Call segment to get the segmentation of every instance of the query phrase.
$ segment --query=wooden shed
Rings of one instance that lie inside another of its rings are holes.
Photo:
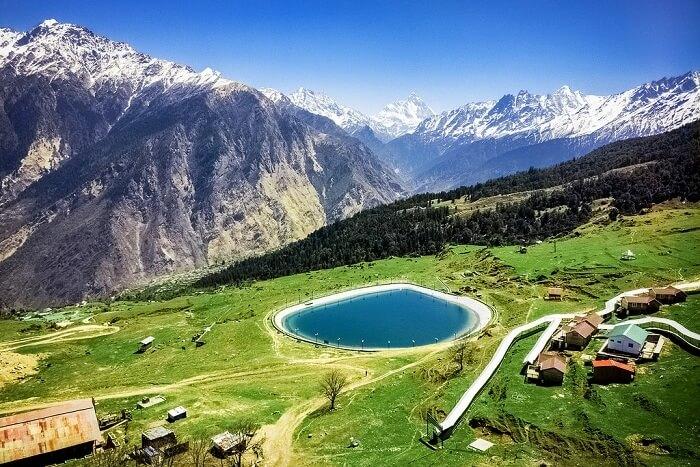
[[[636,370],[635,364],[623,363],[610,359],[602,359],[592,361],[593,371],[593,381],[599,384],[618,383],[630,383],[634,377]]]
[[[562,300],[563,294],[563,289],[560,287],[549,287],[547,293],[547,298],[550,300]]]
[[[177,443],[176,434],[171,430],[161,426],[160,426],[158,427],[152,428],[142,433],[142,448],[151,447],[158,449]]]
[[[92,453],[95,447],[102,439],[92,398],[68,401],[48,408],[18,414],[0,418],[0,464],[8,463],[30,465],[44,465],[63,462],[70,459],[83,457]]]
[[[683,291],[677,288],[670,286],[666,287],[654,288],[649,289],[649,295],[659,302],[663,304],[671,304],[681,302],[686,300],[687,294]]]
[[[556,352],[543,352],[538,359],[539,376],[541,384],[552,385],[558,385],[562,384],[567,367],[567,358],[563,355]]]
[[[626,296],[621,299],[620,304],[620,308],[625,316],[635,314],[655,312],[659,310],[661,303],[653,297],[649,295],[641,295],[637,296]]]
[[[226,430],[225,432],[218,434],[211,438],[213,444],[212,448],[215,454],[220,457],[226,457],[237,451],[240,451],[245,441],[245,434],[241,433],[233,434]]]
[[[586,315],[576,317],[570,324],[565,327],[565,334],[564,339],[566,344],[566,348],[582,349],[586,347],[590,341],[593,335],[597,332],[600,325],[603,322],[603,318],[595,312]]]

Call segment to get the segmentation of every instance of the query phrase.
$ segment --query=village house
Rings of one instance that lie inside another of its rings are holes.
[[[610,350],[619,352],[630,355],[635,357],[639,356],[649,335],[647,331],[636,325],[632,324],[619,324],[612,329],[608,336],[606,348]]]
[[[563,349],[571,348],[579,350],[586,347],[594,334],[598,331],[599,326],[603,323],[603,318],[594,311],[584,316],[578,316],[563,326],[553,337],[552,344],[554,348]]]
[[[93,453],[96,446],[103,442],[95,412],[93,399],[82,399],[69,401],[50,407],[0,418],[0,464],[23,465],[45,465],[64,462],[67,460],[84,457]]]
[[[686,300],[687,294],[681,290],[671,286],[666,287],[653,288],[649,289],[649,295],[659,302],[663,304],[671,304],[681,302]]]
[[[543,352],[538,359],[538,363],[539,379],[540,383],[547,385],[558,385],[562,384],[567,367],[567,358],[563,355],[556,352]]]
[[[150,429],[142,433],[142,448],[151,447],[157,449],[162,448],[168,445],[174,444],[177,442],[175,433],[171,430],[165,427],[159,426]]]
[[[234,452],[242,450],[242,446],[245,442],[245,434],[241,433],[233,434],[226,430],[225,432],[218,434],[211,438],[213,444],[212,449],[215,455],[219,457],[224,458],[234,453]]]
[[[661,303],[653,297],[649,295],[640,295],[638,296],[626,296],[621,299],[620,304],[620,313],[622,316],[626,316],[643,313],[652,313],[659,310]]]
[[[627,383],[631,382],[635,375],[636,369],[634,363],[622,363],[612,359],[602,359],[592,361],[593,371],[593,381],[599,384],[618,383]]]
[[[548,300],[562,300],[563,294],[563,289],[559,287],[550,287],[547,292],[547,296]]]

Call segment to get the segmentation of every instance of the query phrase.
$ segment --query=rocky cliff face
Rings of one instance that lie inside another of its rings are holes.
[[[324,128],[280,107],[255,89],[222,78],[212,72],[196,73],[187,68],[140,54],[127,45],[113,42],[78,27],[47,21],[29,33],[0,33],[0,179],[0,294],[3,306],[34,306],[78,300],[90,295],[103,295],[157,275],[263,252],[300,238],[328,222],[353,214],[363,208],[392,200],[403,192],[393,177],[366,147],[332,124]]]

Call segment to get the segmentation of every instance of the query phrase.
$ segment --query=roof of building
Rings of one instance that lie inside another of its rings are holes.
[[[569,332],[575,332],[581,336],[585,338],[592,336],[595,332],[596,328],[587,321],[583,320],[577,323],[571,328]]]
[[[241,433],[232,434],[228,431],[218,434],[211,438],[214,445],[221,450],[225,452],[230,450],[237,446],[243,441],[245,436]]]
[[[140,344],[145,345],[147,345],[153,342],[154,341],[154,337],[153,336],[149,336],[140,341]]]
[[[635,367],[631,365],[619,362],[615,360],[609,359],[605,359],[601,360],[593,360],[592,364],[594,368],[605,367],[612,367],[620,369],[631,373],[635,373]]]
[[[653,292],[653,293],[658,294],[672,294],[674,295],[679,293],[683,293],[683,291],[675,287],[671,286],[667,286],[665,287],[654,287],[649,290]]]
[[[44,409],[36,410],[0,418],[0,464],[28,458],[70,447],[102,440],[92,399],[82,399],[69,401]]]
[[[171,430],[162,426],[158,426],[150,429],[143,432],[143,436],[147,439],[152,441],[158,439],[174,434],[175,433]]]
[[[636,325],[632,324],[626,324],[622,323],[615,326],[610,333],[609,336],[612,337],[624,336],[632,340],[637,343],[642,344],[645,342],[648,336],[648,332],[640,327]]]
[[[650,296],[651,295],[639,295],[635,296],[625,296],[622,300],[626,301],[629,303],[642,303],[647,304],[652,302],[656,299],[655,298]]]
[[[552,287],[548,288],[548,294],[553,295],[561,295],[563,292],[563,288],[559,287]]]
[[[469,448],[470,447],[476,450],[483,452],[487,450],[493,446],[493,443],[489,441],[482,438],[479,438],[469,444]]]
[[[167,412],[168,416],[175,417],[182,414],[186,414],[186,410],[183,406],[179,406],[172,409]]]
[[[588,322],[590,325],[597,329],[604,321],[604,319],[602,316],[595,312],[591,312],[586,315],[580,319],[580,320]]]
[[[554,369],[562,373],[566,373],[566,357],[555,352],[543,352],[539,358],[539,367],[540,371],[551,369]]]

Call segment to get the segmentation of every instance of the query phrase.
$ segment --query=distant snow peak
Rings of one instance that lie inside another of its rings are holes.
[[[637,136],[644,136],[670,130],[700,118],[700,72],[693,71],[681,76],[660,79],[617,94],[606,96],[586,95],[565,85],[548,95],[534,95],[523,89],[516,94],[506,94],[497,101],[470,104],[434,116],[423,122],[414,133],[426,142],[439,142],[442,147],[450,146],[450,141],[466,143],[486,138],[521,137],[530,137],[537,141],[593,135],[602,142]]]
[[[422,121],[434,115],[434,113],[416,93],[412,93],[405,99],[397,101],[387,105],[375,116],[367,116],[361,112],[339,103],[323,92],[310,90],[305,88],[300,88],[288,96],[294,104],[310,112],[327,117],[351,134],[368,127],[384,142],[414,131]]]
[[[388,105],[374,117],[372,117],[373,129],[378,134],[387,136],[389,140],[414,131],[420,124],[424,120],[435,115],[434,111],[415,93],[412,91],[406,99],[397,101]]]
[[[293,104],[315,114],[329,118],[342,128],[351,133],[361,128],[370,124],[370,119],[359,111],[338,103],[323,92],[314,91],[301,87],[294,92],[289,97]]]

